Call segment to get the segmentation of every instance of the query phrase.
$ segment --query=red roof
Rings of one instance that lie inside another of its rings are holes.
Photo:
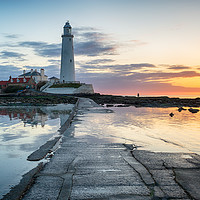
[[[2,86],[6,86],[8,84],[16,84],[23,83],[27,83],[31,80],[29,79],[32,79],[32,76],[31,78],[27,78],[23,77],[24,78],[15,78],[9,77],[11,78],[7,81],[0,81],[0,85]],[[34,84],[35,86],[35,81]]]
[[[10,82],[8,81],[0,81],[0,85],[5,85]]]
[[[28,83],[31,78],[26,78],[22,77],[24,78],[13,78],[9,79],[8,83],[15,83],[13,84],[18,83]]]

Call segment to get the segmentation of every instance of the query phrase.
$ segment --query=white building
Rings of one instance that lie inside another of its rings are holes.
[[[53,76],[54,77],[49,78],[49,82],[54,84],[55,83],[59,82],[59,79],[58,78]]]
[[[48,75],[47,77],[44,73],[44,69],[41,69],[39,74],[38,70],[37,72],[37,69],[33,70],[32,68],[31,71],[27,72],[24,70],[23,69],[23,74],[17,77],[21,78],[23,77],[27,78],[31,78],[32,77],[35,82],[38,83],[42,81],[48,81]]]
[[[71,32],[72,30],[72,28],[68,21],[66,23],[63,29],[64,29],[64,33],[62,36],[62,44],[61,61],[61,66],[60,77],[60,81],[61,83],[68,82],[74,82],[75,80],[75,75],[74,58],[73,41],[73,37],[74,37]]]

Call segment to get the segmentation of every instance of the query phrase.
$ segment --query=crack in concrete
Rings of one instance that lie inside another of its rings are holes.
[[[154,181],[154,185],[149,185],[145,183],[146,185],[150,190],[151,192],[152,190],[152,198],[155,199],[159,199],[159,197],[155,196],[155,191],[154,187],[157,186],[163,193],[166,197],[164,197],[164,199],[166,198],[168,199],[169,197],[168,196],[162,189],[157,182],[153,176],[153,175],[147,167],[139,160],[134,156],[133,151],[131,151],[131,153],[133,157],[134,158],[138,161],[137,162],[141,164],[147,171],[153,180]]]
[[[68,173],[62,176],[63,180],[64,179],[59,195],[57,199],[58,200],[64,200],[69,199],[72,191],[73,183],[73,176],[75,172],[73,173]]]
[[[79,156],[75,157],[69,165],[66,173],[62,175],[63,180],[64,178],[63,182],[59,195],[57,199],[58,200],[63,200],[70,199],[71,194],[73,185],[73,177],[75,173],[76,169],[75,170],[75,165],[78,159],[80,159],[77,157]]]
[[[179,188],[180,186],[187,195],[188,197],[189,198],[193,200],[195,199],[195,198],[191,196],[189,192],[178,182],[175,170],[174,169],[173,167],[172,169],[171,169],[174,175],[174,180],[179,186]],[[196,198],[196,200],[197,200],[197,199]]]
[[[153,192],[154,193],[155,192],[151,190],[153,189],[149,187],[151,186],[147,185],[142,176],[129,162],[121,155],[124,161],[137,173],[146,187],[149,189],[150,195],[151,197]]]
[[[173,179],[180,188],[186,193],[187,197],[188,198],[194,200],[198,200],[196,199],[190,195],[189,191],[188,193],[187,190],[177,181],[176,177],[176,173],[174,169],[181,169],[181,170],[183,169],[184,171],[184,168],[180,168],[168,167],[164,160],[162,160],[163,164],[161,165],[166,169],[172,171],[174,178],[175,179]],[[172,197],[171,197],[164,192],[163,190],[157,182],[148,168],[134,156],[134,155],[132,152],[133,157],[141,164],[143,165],[152,177],[152,178],[155,182],[155,186],[159,187],[159,188],[163,193],[165,196],[165,197],[161,199],[172,199]],[[160,197],[153,196],[153,199],[157,199]],[[178,198],[173,198],[176,199]],[[194,169],[196,169],[195,167]],[[179,197],[178,199],[180,199]],[[148,185],[147,186],[148,188]]]

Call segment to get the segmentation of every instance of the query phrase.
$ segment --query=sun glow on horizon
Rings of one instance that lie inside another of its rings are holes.
[[[189,88],[200,88],[200,77],[192,77],[184,78],[180,77],[182,78],[178,78],[172,81],[171,82],[172,85],[175,86],[181,86]]]

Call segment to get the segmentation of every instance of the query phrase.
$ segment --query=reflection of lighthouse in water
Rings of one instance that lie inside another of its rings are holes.
[[[75,128],[71,123],[70,127],[66,126],[65,127],[65,122],[68,120],[69,116],[68,114],[60,114],[60,126],[61,128],[59,129],[62,129],[62,134],[73,137],[74,136]]]
[[[68,114],[60,114],[60,126],[63,126],[64,124],[67,120],[69,116]]]

